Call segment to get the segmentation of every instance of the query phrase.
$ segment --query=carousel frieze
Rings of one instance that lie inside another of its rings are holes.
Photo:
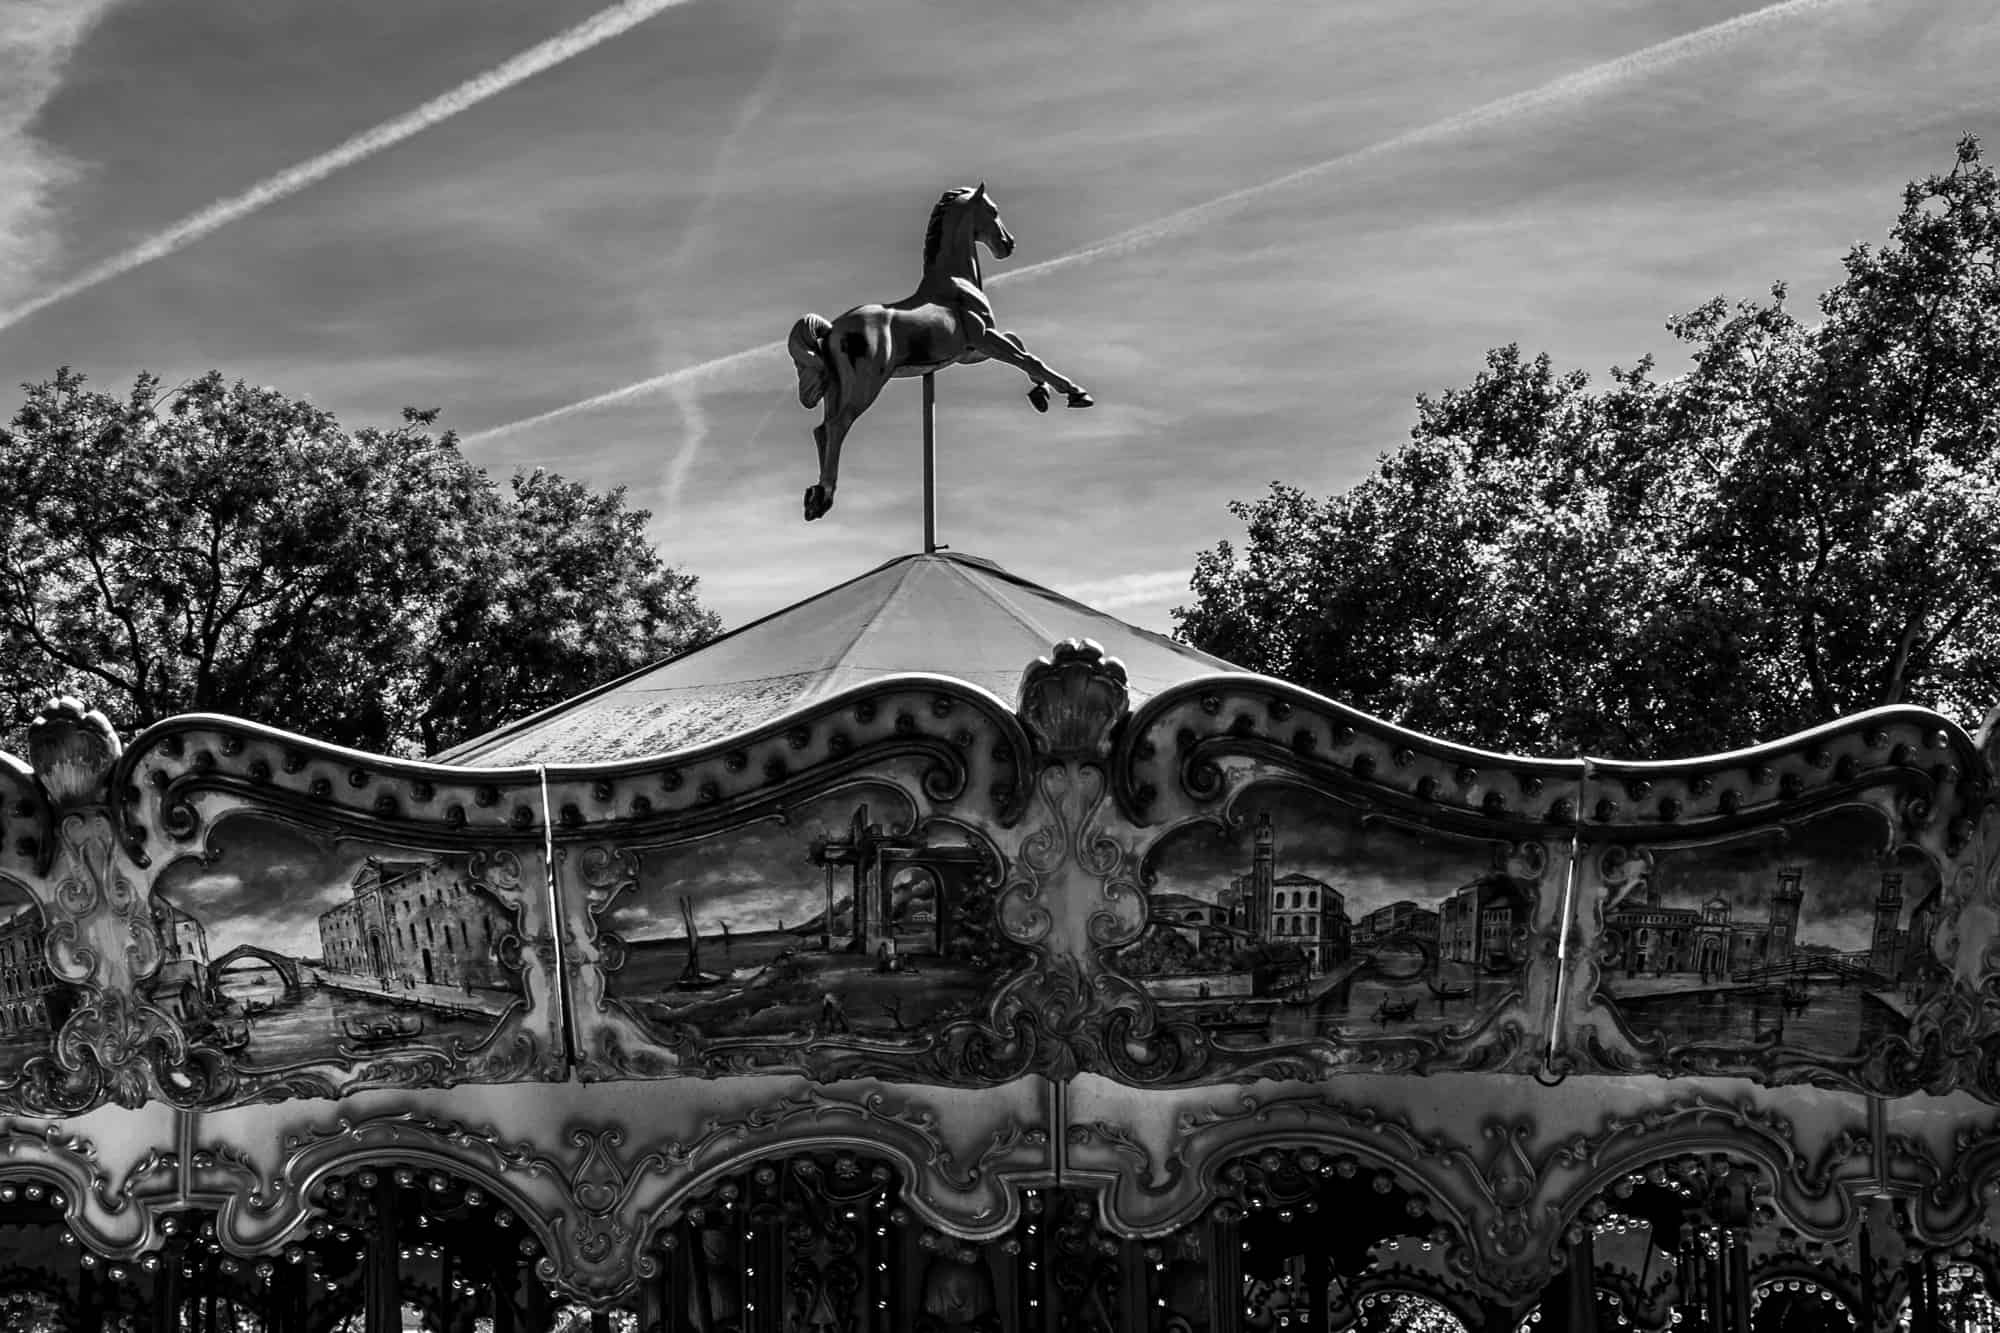
[[[1267,680],[1212,674],[1141,697],[1125,666],[1091,642],[1061,642],[1023,671],[1013,706],[943,677],[888,678],[675,754],[486,769],[359,755],[225,718],[163,722],[126,748],[76,703],[49,711],[28,764],[11,763],[0,965],[28,1031],[4,1094],[21,1110],[165,1116],[171,1126],[122,1199],[19,1133],[11,1141],[71,1203],[77,1236],[136,1292],[146,1245],[168,1244],[219,1309],[306,1300],[388,1316],[391,1299],[552,1319],[572,1301],[704,1330],[750,1308],[941,1329],[1035,1326],[1066,1310],[1108,1329],[1135,1308],[1226,1329],[1286,1319],[1393,1321],[1426,1309],[1492,1328],[1578,1300],[1647,1327],[1698,1307],[1895,1309],[1981,1290],[1976,1248],[2000,1171],[1992,1129],[1993,796],[1980,743],[1920,709],[1892,709],[1749,752],[1666,766],[1510,758],[1448,746]],[[1349,1250],[1312,1254],[1297,1223],[1331,1213],[1366,1220]],[[495,1109],[476,1129],[450,1109],[464,1095]],[[281,1125],[278,1145],[255,1153],[230,1142]],[[510,1230],[504,1265],[475,1253]]]

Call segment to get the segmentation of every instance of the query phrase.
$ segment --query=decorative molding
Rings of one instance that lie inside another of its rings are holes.
[[[710,1119],[694,1135],[633,1141],[625,1125],[577,1122],[548,1145],[510,1140],[494,1127],[479,1128],[412,1110],[346,1117],[284,1136],[280,1159],[265,1166],[225,1142],[199,1145],[191,1156],[193,1182],[187,1203],[216,1210],[218,1233],[227,1249],[246,1256],[277,1253],[312,1223],[315,1193],[329,1178],[372,1165],[445,1173],[484,1189],[518,1216],[542,1249],[537,1276],[578,1299],[601,1304],[619,1299],[658,1268],[651,1246],[715,1181],[765,1160],[827,1150],[890,1164],[905,1182],[901,1206],[941,1232],[973,1239],[997,1237],[1019,1220],[1021,1186],[1041,1180],[1046,1133],[999,1126],[977,1156],[962,1162],[944,1141],[936,1112],[875,1093],[846,1098],[811,1088],[733,1117]]]
[[[1494,1115],[1477,1121],[1476,1134],[1424,1131],[1405,1115],[1308,1091],[1255,1095],[1179,1111],[1166,1154],[1158,1156],[1116,1126],[1076,1125],[1069,1132],[1072,1165],[1064,1179],[1100,1189],[1107,1226],[1122,1234],[1161,1235],[1185,1227],[1217,1202],[1241,1194],[1241,1162],[1313,1151],[1329,1162],[1343,1156],[1425,1200],[1450,1272],[1484,1299],[1514,1305],[1539,1292],[1562,1266],[1564,1241],[1587,1207],[1622,1177],[1681,1155],[1722,1156],[1754,1169],[1770,1181],[1773,1206],[1802,1236],[1829,1242],[1846,1233],[1859,1213],[1854,1193],[1868,1177],[1865,1134],[1836,1134],[1807,1155],[1783,1114],[1688,1092],[1638,1114],[1613,1111],[1588,1130],[1554,1138],[1536,1116]]]
[[[172,1206],[179,1161],[172,1153],[160,1147],[144,1154],[118,1180],[104,1167],[94,1142],[58,1124],[13,1120],[0,1123],[0,1181],[27,1190],[51,1190],[62,1199],[59,1208],[69,1229],[87,1248],[107,1258],[130,1260],[159,1247],[163,1236],[160,1214]]]
[[[366,840],[440,850],[540,844],[544,837],[543,782],[557,841],[581,835],[638,843],[664,836],[691,837],[741,821],[747,808],[797,803],[834,775],[906,760],[922,765],[925,795],[940,805],[972,797],[1007,814],[1020,799],[1028,746],[1017,720],[982,690],[940,677],[893,676],[721,742],[642,760],[590,765],[457,767],[364,754],[233,718],[193,714],[156,724],[136,738],[114,772],[121,830],[135,860],[151,859],[155,845],[193,841],[203,821],[203,800],[222,797]]]

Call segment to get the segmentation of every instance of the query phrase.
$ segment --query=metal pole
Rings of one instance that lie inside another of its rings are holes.
[[[922,378],[924,519],[924,552],[933,555],[937,550],[936,517],[936,453],[935,430],[935,392],[934,373],[925,373]]]

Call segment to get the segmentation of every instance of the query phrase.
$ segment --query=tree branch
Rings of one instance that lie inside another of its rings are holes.
[[[102,563],[95,535],[86,539],[85,550],[98,588],[107,610],[125,628],[133,666],[133,693],[144,722],[151,722],[151,709],[142,702],[148,673],[148,661],[136,623],[127,608],[121,607],[111,590]]]

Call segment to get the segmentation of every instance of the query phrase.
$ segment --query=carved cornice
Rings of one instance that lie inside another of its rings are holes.
[[[1224,761],[1246,761],[1441,830],[1532,838],[1577,828],[1615,830],[1624,843],[1717,838],[1776,819],[1809,817],[1869,787],[1892,786],[1969,807],[1991,782],[1977,747],[1959,726],[1931,710],[1905,706],[1876,709],[1751,749],[1681,761],[1639,763],[1525,758],[1472,749],[1414,732],[1268,677],[1219,676],[1175,686],[1146,702],[1124,727],[1112,762],[1120,797],[1136,821],[1156,822],[1223,795]],[[1969,820],[1951,835],[1960,846],[1971,836]]]
[[[732,739],[651,759],[604,764],[463,768],[364,754],[232,718],[193,714],[159,723],[137,737],[112,774],[121,824],[131,855],[144,862],[161,846],[193,840],[203,819],[196,802],[204,796],[224,797],[305,823],[385,843],[468,849],[540,842],[550,821],[558,840],[583,835],[644,842],[661,835],[691,837],[809,797],[821,786],[857,771],[913,761],[929,798],[940,805],[969,797],[1010,812],[1021,798],[1029,746],[1017,720],[982,690],[942,678],[903,676],[872,683]]]

